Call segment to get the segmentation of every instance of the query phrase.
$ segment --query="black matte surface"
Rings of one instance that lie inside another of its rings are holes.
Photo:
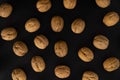
[[[120,59],[120,22],[112,28],[108,28],[102,23],[102,19],[105,14],[110,11],[115,11],[119,13],[120,15],[120,0],[110,0],[112,1],[111,5],[107,8],[106,9],[102,9],[100,8],[96,5],[94,0],[78,0],[77,7],[73,10],[68,10],[63,7],[63,5],[62,0],[52,0],[52,8],[46,13],[42,13],[38,12],[35,5],[36,5],[37,0],[0,0],[0,4],[2,2],[7,2],[12,4],[14,9],[12,15],[10,16],[6,19],[0,17],[0,32],[3,28],[11,26],[16,28],[18,32],[18,37],[14,40],[9,42],[5,41],[0,38],[0,80],[12,80],[11,77],[11,71],[15,68],[23,68],[27,75],[27,80],[61,80],[54,76],[54,68],[56,65],[63,64],[68,65],[71,69],[71,76],[68,78],[62,80],[81,80],[82,76],[82,73],[87,70],[91,70],[95,72],[99,75],[100,80],[119,80],[120,78],[120,69],[117,70],[113,72],[109,73],[104,70],[102,66],[102,62],[107,58],[111,56],[114,56]],[[108,49],[104,51],[99,50],[95,48],[92,44],[93,37],[98,34],[102,34],[108,37],[110,41],[110,44]],[[68,55],[64,58],[58,58],[54,53],[54,43],[59,40],[63,40],[67,41],[69,47],[69,51]],[[95,59],[91,62],[89,63],[85,63],[79,59],[77,55],[77,51],[84,46],[90,47],[93,50],[95,55]],[[32,70],[30,62],[31,62],[31,58],[36,55],[41,55],[45,60],[46,64],[46,68],[44,72],[40,73],[36,73]],[[29,49],[29,50],[28,54],[23,57],[18,57],[13,53],[12,48],[13,43],[18,40],[22,40],[28,45]],[[50,25],[50,21],[53,15],[58,15],[63,17],[65,22],[65,25],[63,31],[59,33],[54,33],[51,29]],[[34,33],[28,33],[24,28],[25,21],[32,17],[35,17],[39,19],[41,24],[41,29]],[[86,22],[86,26],[85,30],[82,34],[78,35],[72,33],[70,25],[74,19],[79,18],[79,17],[85,20]],[[39,34],[43,34],[47,37],[48,37],[50,43],[48,47],[44,50],[40,50],[35,47],[33,41],[34,37]]]

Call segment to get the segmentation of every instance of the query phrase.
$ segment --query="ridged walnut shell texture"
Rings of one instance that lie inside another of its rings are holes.
[[[52,4],[50,0],[38,0],[36,4],[36,8],[37,8],[39,12],[47,12],[52,6]]]
[[[23,56],[28,52],[28,48],[26,44],[25,43],[21,41],[18,41],[13,44],[13,49],[14,53],[18,56]]]
[[[34,43],[36,47],[40,49],[44,49],[49,45],[49,41],[48,41],[47,37],[43,36],[45,35],[39,34],[41,35],[37,35],[34,39]]]
[[[111,0],[95,0],[96,4],[101,8],[106,8],[111,4]]]
[[[83,48],[79,49],[78,53],[78,57],[83,61],[86,62],[90,62],[94,59],[94,55],[92,50],[90,48],[86,47],[81,47]]]
[[[77,4],[77,0],[63,0],[63,4],[66,9],[74,9],[75,8]]]
[[[56,78],[57,77],[62,79],[67,78],[70,76],[71,72],[69,67],[64,65],[58,65],[60,66],[56,66],[54,71],[55,71]]]
[[[64,25],[64,21],[62,17],[60,16],[54,16],[53,18],[52,16],[51,23],[51,27],[54,32],[61,32],[63,29]]]
[[[45,63],[44,59],[40,56],[34,56],[33,58],[32,56],[31,65],[32,67],[35,72],[40,72],[44,71],[45,67]]]
[[[7,28],[4,28],[1,32],[1,36],[3,40],[9,41],[14,40],[17,36],[17,32],[15,28],[11,27]]]
[[[117,12],[111,11],[113,12],[108,12],[105,16],[104,15],[103,22],[107,27],[111,27],[114,26],[119,22],[120,18],[119,14]]]
[[[54,50],[56,55],[61,58],[66,56],[68,53],[68,46],[66,42],[61,40],[62,41],[57,41],[54,46]]]
[[[26,21],[25,26],[25,30],[31,33],[34,32],[36,32],[40,27],[40,23],[38,19],[36,18],[30,18],[30,19]]]
[[[83,32],[85,28],[85,21],[79,18],[77,19],[76,19],[72,22],[71,26],[71,30],[74,32],[72,33],[79,34]]]
[[[4,18],[6,18],[10,16],[13,10],[13,8],[11,4],[7,3],[2,3],[0,6],[0,16]]]
[[[27,78],[26,74],[22,69],[18,68],[16,70],[15,68],[12,72],[12,80],[27,80]]]
[[[98,35],[96,36],[95,36],[93,40],[93,44],[97,49],[104,50],[108,48],[109,44],[109,40],[106,36],[102,35]]]
[[[86,71],[83,73],[82,80],[99,80],[99,77],[95,72],[91,71]]]
[[[117,70],[120,66],[120,62],[118,58],[114,57],[109,57],[111,58],[107,58],[103,63],[103,67],[106,71],[111,72]]]

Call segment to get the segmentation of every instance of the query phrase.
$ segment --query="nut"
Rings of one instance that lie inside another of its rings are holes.
[[[103,19],[103,23],[108,27],[111,27],[117,24],[118,23],[120,18],[117,12],[110,12],[106,14]]]
[[[1,36],[3,40],[10,41],[16,38],[17,36],[17,32],[15,28],[11,27],[7,28],[6,28],[1,31]]]
[[[99,7],[104,8],[108,7],[110,5],[111,1],[112,0],[95,0],[96,3]]]
[[[78,0],[63,0],[63,4],[66,9],[74,9],[76,7],[77,1]]]
[[[90,49],[86,47],[82,47],[78,52],[78,54],[79,58],[85,62],[89,62],[93,60],[94,59],[94,55],[91,49]]]
[[[55,43],[54,48],[55,54],[59,57],[65,57],[67,55],[68,51],[68,47],[66,42],[64,41],[59,41]]]
[[[55,70],[55,74],[56,76],[57,77],[62,79],[67,78],[70,76],[70,68],[68,66],[62,65],[58,65],[60,66],[56,66]]]
[[[41,34],[37,36],[34,38],[34,43],[36,47],[40,49],[44,49],[49,45],[49,41],[48,40],[44,35]]]
[[[83,32],[85,28],[85,21],[81,19],[77,19],[73,21],[71,25],[72,32],[73,31],[75,34],[79,34]]]
[[[18,68],[16,69],[14,69],[12,73],[12,79],[15,80],[27,80],[27,78],[26,74],[22,69]]]
[[[36,4],[36,6],[39,12],[47,12],[52,6],[51,1],[49,0],[38,0]]]
[[[101,50],[104,50],[108,48],[109,44],[109,39],[106,37],[102,35],[98,35],[94,37],[93,44],[95,47]]]
[[[2,3],[0,6],[0,16],[4,18],[6,18],[11,15],[13,9],[11,4],[7,3]]]
[[[99,80],[99,79],[98,75],[94,72],[90,71],[86,71],[83,73],[82,80]]]
[[[103,62],[103,66],[106,71],[111,72],[116,70],[120,67],[120,63],[119,59],[118,59],[115,57],[111,57],[107,59]]]
[[[34,56],[31,61],[31,63],[32,67],[35,72],[40,72],[44,71],[45,67],[45,62],[41,56]]]
[[[37,31],[40,27],[40,23],[37,18],[30,18],[25,24],[25,30],[32,33],[33,32]]]
[[[21,41],[18,41],[13,44],[13,49],[14,53],[18,56],[23,56],[28,52],[28,48],[26,44],[25,43]]]
[[[62,17],[58,16],[54,16],[51,21],[51,26],[53,31],[56,32],[61,32],[64,26],[64,21]]]

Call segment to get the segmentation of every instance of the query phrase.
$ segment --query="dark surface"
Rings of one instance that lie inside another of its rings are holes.
[[[120,0],[112,0],[112,1],[111,5],[107,8],[106,9],[102,9],[100,8],[96,5],[94,0],[78,0],[77,7],[73,10],[68,10],[63,7],[63,5],[62,0],[52,0],[52,8],[46,13],[42,13],[38,12],[35,5],[36,5],[37,0],[1,0],[0,3],[3,2],[7,2],[12,4],[14,9],[11,15],[6,19],[0,17],[0,30],[4,29],[3,28],[11,26],[16,28],[18,32],[18,37],[14,40],[9,42],[5,41],[0,38],[0,80],[12,80],[11,77],[11,71],[15,68],[21,68],[26,72],[27,76],[27,80],[61,80],[54,76],[54,68],[56,65],[63,64],[68,65],[71,69],[71,76],[68,78],[62,80],[81,80],[83,72],[87,70],[91,70],[95,72],[99,75],[100,80],[119,80],[120,78],[120,69],[117,70],[113,72],[109,73],[104,70],[102,66],[102,62],[107,58],[111,56],[112,56],[116,57],[120,59],[120,22],[116,25],[114,27],[108,28],[102,23],[102,19],[105,14],[110,11],[115,11],[119,13],[120,15]],[[104,51],[99,50],[94,47],[92,43],[93,37],[98,34],[102,34],[108,37],[110,41],[110,43],[109,48]],[[58,58],[54,53],[54,43],[59,40],[63,40],[67,41],[69,47],[69,51],[67,56],[63,58]],[[95,55],[95,57],[93,61],[89,63],[85,63],[78,58],[77,53],[79,49],[79,48],[83,47],[84,46],[90,47],[93,51]],[[31,67],[31,58],[36,55],[41,55],[45,60],[46,64],[46,68],[44,72],[40,73],[35,73]],[[13,53],[12,48],[13,43],[18,40],[22,40],[28,45],[29,49],[29,50],[28,54],[23,57],[18,57]],[[53,15],[58,15],[63,17],[65,22],[65,25],[63,31],[59,33],[54,33],[51,29],[50,25],[50,21]],[[34,33],[28,33],[24,28],[25,21],[32,17],[35,17],[39,19],[41,24],[41,29]],[[85,30],[82,34],[78,35],[72,33],[70,25],[74,19],[79,18],[79,17],[85,20],[86,22],[86,26]],[[33,41],[34,37],[39,34],[43,34],[47,37],[48,37],[50,43],[48,47],[44,50],[40,50],[35,47]]]

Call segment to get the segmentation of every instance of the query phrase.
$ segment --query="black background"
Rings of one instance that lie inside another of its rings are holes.
[[[95,72],[99,75],[100,80],[119,80],[120,78],[120,69],[117,70],[113,72],[109,73],[104,70],[102,66],[102,62],[107,58],[112,56],[116,57],[120,59],[120,22],[116,25],[114,27],[108,28],[102,23],[103,16],[108,12],[111,11],[115,11],[119,13],[120,15],[120,0],[110,0],[112,1],[111,5],[107,8],[103,9],[98,7],[95,2],[94,0],[78,0],[78,2],[76,8],[72,10],[68,10],[63,7],[63,5],[62,0],[52,0],[52,7],[49,11],[45,13],[41,13],[37,11],[36,6],[36,4],[37,0],[0,0],[0,3],[5,2],[12,4],[13,8],[14,8],[12,13],[9,17],[5,19],[0,17],[0,30],[4,29],[6,27],[14,27],[18,30],[18,35],[16,39],[8,42],[3,40],[0,37],[0,80],[12,80],[11,75],[12,70],[16,68],[21,68],[26,72],[27,76],[27,80],[60,80],[54,74],[54,69],[56,65],[64,64],[69,66],[71,69],[71,76],[68,78],[62,80],[81,80],[83,72],[87,70],[91,70]],[[102,34],[108,37],[110,41],[110,45],[109,45],[108,49],[107,49],[103,51],[97,49],[93,46],[92,41],[95,35],[99,35],[97,34]],[[69,51],[67,56],[63,58],[59,58],[55,55],[54,50],[54,43],[59,40],[64,40],[68,43],[69,49]],[[77,55],[78,49],[84,46],[88,47],[94,51],[95,57],[93,61],[89,63],[86,63],[80,60]],[[41,73],[37,73],[32,70],[31,63],[31,58],[36,55],[40,55],[45,59],[46,65],[46,70]],[[24,57],[18,57],[13,53],[12,48],[13,43],[18,40],[22,40],[23,41],[28,45],[29,51]],[[64,18],[65,24],[63,31],[59,33],[56,33],[51,30],[50,23],[52,16],[56,16],[54,15],[58,15]],[[41,28],[36,32],[34,33],[29,33],[24,29],[24,25],[27,19],[34,17],[35,17],[39,19],[41,24]],[[85,20],[86,22],[86,26],[85,31],[81,34],[77,35],[72,33],[70,25],[71,25],[72,21],[77,18],[81,18]],[[48,47],[44,50],[40,50],[35,47],[33,41],[34,37],[39,34],[42,34],[46,36],[49,40],[50,43]]]

